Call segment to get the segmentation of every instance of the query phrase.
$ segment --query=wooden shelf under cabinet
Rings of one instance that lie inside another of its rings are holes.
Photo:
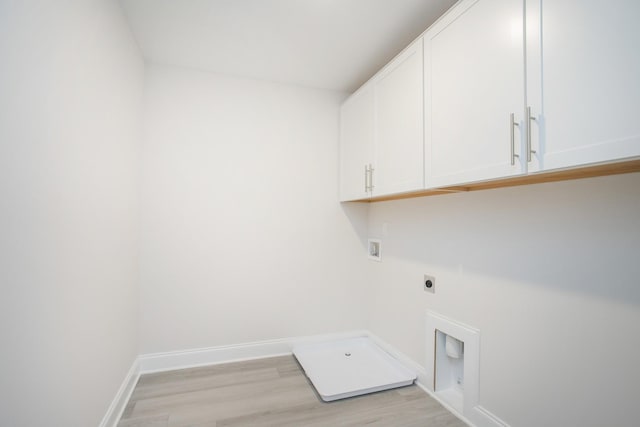
[[[640,172],[640,159],[589,166],[556,171],[534,173],[527,175],[455,186],[433,189],[429,189],[399,194],[375,197],[369,199],[355,200],[355,202],[373,202],[394,200],[410,198],[431,196],[456,193],[491,189],[516,186],[562,181],[596,177],[603,176]]]

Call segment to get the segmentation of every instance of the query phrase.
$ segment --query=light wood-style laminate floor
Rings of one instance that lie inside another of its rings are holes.
[[[144,375],[140,377],[118,427],[164,427],[195,426],[199,427],[248,426],[401,426],[462,427],[466,425],[415,385],[328,403],[322,401],[293,356],[284,356],[250,361]]]

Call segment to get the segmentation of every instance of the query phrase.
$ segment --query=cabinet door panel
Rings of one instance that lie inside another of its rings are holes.
[[[531,76],[540,75],[541,80],[533,79],[528,83],[530,103],[540,120],[531,128],[541,136],[533,139],[541,155],[536,157],[540,169],[555,169],[621,159],[640,155],[640,46],[640,32],[638,28],[640,17],[640,2],[636,0],[585,0],[539,1],[532,3],[538,10],[531,13],[527,23],[532,29],[541,28],[540,42],[541,62],[534,57],[529,62],[535,69],[530,72]]]
[[[423,158],[423,55],[422,38],[409,47],[390,63],[375,79],[375,169],[373,175],[373,196],[423,189]]]
[[[366,86],[361,89],[342,105],[340,113],[340,200],[345,201],[369,198],[369,194],[365,187],[365,166],[373,163],[374,98],[372,86]]]
[[[461,3],[425,34],[425,145],[426,185],[430,187],[458,184],[519,174],[524,172],[519,159],[511,166],[511,137],[510,114],[515,113],[515,121],[521,125],[514,128],[514,153],[521,153],[524,104],[524,6],[522,1],[504,0],[468,0]]]

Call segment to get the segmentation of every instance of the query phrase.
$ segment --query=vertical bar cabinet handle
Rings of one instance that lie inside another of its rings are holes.
[[[515,126],[519,126],[519,124],[515,122],[514,115],[514,113],[510,113],[510,161],[512,166],[515,165],[515,158],[519,157],[519,155],[515,153],[515,141],[514,130]]]
[[[531,131],[532,121],[534,121],[537,119],[535,117],[531,115],[531,108],[532,107],[528,106],[527,111],[528,120],[527,149],[527,162],[531,162],[532,158],[532,154],[537,152],[534,150],[532,150],[532,142]]]

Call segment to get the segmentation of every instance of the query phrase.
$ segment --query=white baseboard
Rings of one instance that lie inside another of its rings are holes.
[[[139,362],[137,357],[133,363],[116,394],[100,424],[99,427],[115,427],[120,419],[123,413],[137,382],[140,375],[139,370]]]
[[[416,372],[418,378],[417,381],[418,384],[424,384],[427,378],[427,374],[423,366],[420,365],[404,354],[400,352],[392,346],[371,332],[367,331],[367,336],[376,344],[381,348],[405,365]]]
[[[227,363],[292,354],[292,347],[297,344],[318,342],[367,336],[384,350],[408,367],[416,372],[418,378],[416,382],[419,387],[457,417],[470,426],[485,427],[509,427],[507,424],[481,406],[475,406],[469,418],[465,416],[442,400],[428,386],[428,381],[432,380],[432,376],[427,374],[425,368],[378,337],[367,330],[354,331],[301,337],[294,337],[215,347],[140,355],[131,368],[99,427],[112,427],[116,425],[123,412],[138,379],[141,374]]]
[[[430,396],[436,400],[449,411],[464,422],[471,426],[473,426],[473,424],[455,409],[451,407],[432,392],[426,385],[431,378],[427,373],[424,367],[414,361],[404,354],[395,349],[395,348],[375,335],[370,332],[367,334],[371,340],[388,353],[405,365],[416,372],[417,376],[416,384]]]
[[[392,346],[381,339],[371,332],[367,332],[367,336],[379,346],[406,366],[413,370],[417,373],[417,379],[416,384],[428,394],[453,414],[461,420],[471,426],[482,427],[509,427],[509,425],[496,416],[479,405],[473,408],[473,413],[468,417],[462,414],[456,409],[450,406],[431,390],[433,386],[428,387],[428,382],[433,380],[432,375],[428,375],[424,367],[414,361],[404,354],[400,352]]]
[[[367,331],[352,331],[350,332],[300,337],[294,337],[224,346],[160,353],[146,354],[139,356],[140,373],[149,373],[234,362],[292,354],[293,344],[316,342],[357,337],[368,336]]]
[[[480,406],[476,406],[473,410],[474,410],[474,418],[477,418],[483,420],[482,426],[501,427],[509,427],[509,425],[493,414],[484,408]]]

